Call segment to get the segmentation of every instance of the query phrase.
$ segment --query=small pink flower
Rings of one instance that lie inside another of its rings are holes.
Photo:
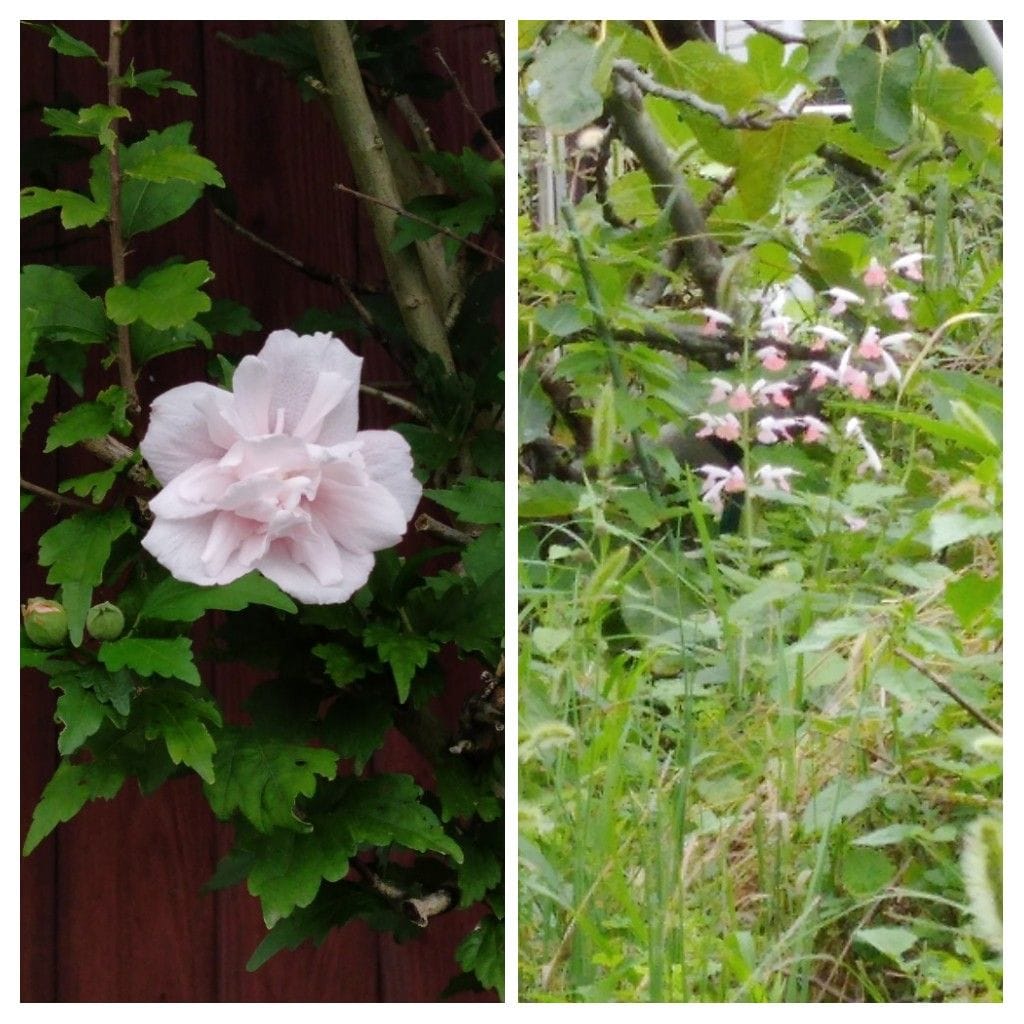
[[[769,345],[761,348],[756,351],[757,358],[761,361],[763,368],[769,371],[779,371],[785,368],[787,362],[785,354],[775,346]]]
[[[824,293],[834,299],[833,305],[829,309],[829,313],[833,315],[841,315],[847,309],[850,304],[863,304],[865,300],[854,292],[838,287],[832,287]]]
[[[843,519],[848,528],[852,532],[859,532],[864,530],[868,524],[867,520],[863,518],[854,516],[848,514],[844,514]]]
[[[882,387],[891,379],[900,382],[902,378],[901,373],[897,364],[887,350],[881,348],[880,355],[884,365],[884,369],[875,373],[873,379],[876,387]]]
[[[880,357],[882,350],[879,344],[880,332],[875,326],[869,326],[864,333],[857,349],[859,355],[864,358],[871,359],[876,359]]]
[[[872,257],[868,268],[865,272],[862,279],[864,284],[869,287],[883,287],[887,282],[887,269],[880,265],[875,257]]]
[[[795,390],[795,386],[785,381],[781,381],[770,384],[764,384],[759,390],[759,397],[763,399],[762,404],[771,403],[781,408],[788,408],[792,405],[786,392]]]
[[[823,441],[825,436],[830,432],[830,428],[821,420],[811,415],[806,415],[802,417],[802,422],[805,432],[802,439],[807,443],[813,443]]]
[[[815,325],[810,329],[817,337],[810,347],[810,351],[825,351],[828,342],[846,342],[846,336],[841,332],[833,328],[822,325]]]
[[[870,399],[871,391],[867,371],[857,369],[853,367],[848,367],[843,377],[843,383],[848,389],[852,397],[862,400]]]
[[[792,318],[784,315],[776,315],[764,319],[761,323],[761,329],[770,332],[771,337],[776,341],[785,342],[789,341],[789,334],[793,324]]]
[[[740,421],[731,413],[722,416],[714,431],[715,436],[727,441],[736,441],[740,438],[742,431]]]
[[[256,569],[298,600],[310,604],[341,603],[365,584],[374,565],[374,552],[396,545],[404,534],[421,496],[421,485],[413,475],[409,444],[394,430],[358,431],[358,392],[362,361],[339,340],[323,332],[306,338],[287,330],[271,333],[259,355],[247,355],[235,370],[232,392],[197,382],[170,389],[154,401],[141,452],[163,488],[148,504],[156,520],[141,543],[177,579],[205,586],[229,583]]]
[[[720,378],[712,378],[710,382],[714,388],[708,400],[708,405],[714,405],[726,401],[733,390],[732,384]]]
[[[722,334],[720,329],[722,325],[732,326],[734,322],[732,318],[719,310],[708,307],[704,307],[698,311],[706,318],[700,332],[701,336],[708,336],[713,337]]]
[[[920,252],[913,252],[897,259],[891,264],[890,268],[908,279],[920,282],[923,278],[921,271],[921,261],[933,258]]]
[[[746,488],[746,483],[742,468],[738,466],[734,466],[728,469],[712,464],[702,465],[698,470],[705,478],[702,488],[702,498],[717,514],[721,514],[724,505],[722,497],[723,492],[734,493],[743,492]]]
[[[754,407],[754,402],[749,391],[744,384],[739,384],[728,401],[729,408],[735,412],[740,412],[748,410]]]
[[[800,419],[794,417],[778,418],[769,416],[759,419],[756,426],[757,432],[757,439],[760,443],[768,445],[776,443],[780,440],[789,441],[794,440],[788,431],[800,426]]]
[[[810,369],[815,372],[809,385],[811,390],[818,390],[825,387],[829,381],[839,382],[839,374],[829,365],[816,361],[810,363]]]
[[[913,300],[914,296],[906,291],[893,293],[888,295],[882,300],[889,312],[890,316],[898,320],[905,321],[909,319],[910,315],[907,303]]]
[[[755,479],[768,490],[780,489],[786,492],[791,492],[789,478],[803,473],[790,467],[773,467],[766,463],[755,472]]]

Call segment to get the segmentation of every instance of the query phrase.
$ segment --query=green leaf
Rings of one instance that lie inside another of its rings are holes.
[[[180,679],[194,686],[200,686],[201,680],[192,658],[192,640],[186,637],[177,637],[166,639],[132,636],[101,643],[98,654],[99,661],[113,672],[126,667],[144,677],[156,675],[166,678]]]
[[[349,860],[364,846],[385,846],[396,844],[420,852],[431,850],[463,859],[458,846],[444,832],[436,816],[418,800],[422,792],[408,775],[383,775],[365,780],[345,779],[341,794],[331,812],[312,816],[311,831],[304,834],[283,830],[274,831],[254,848],[255,858],[248,882],[249,892],[261,899],[265,921],[271,926],[296,908],[309,906],[316,896],[322,881],[335,882],[347,875],[350,869]]]
[[[870,142],[885,149],[893,149],[905,143],[909,138],[912,125],[912,90],[916,81],[919,65],[919,53],[916,47],[909,47],[884,55],[862,46],[844,53],[836,62],[840,84],[852,107],[854,124],[858,130]]]
[[[504,571],[504,534],[502,529],[490,529],[484,531],[480,536],[469,543],[463,551],[462,562],[467,574],[476,584],[481,585],[493,574]]]
[[[877,927],[873,928],[859,928],[853,934],[854,939],[864,943],[897,961],[918,942],[918,936],[908,928],[894,927]]]
[[[847,851],[843,859],[840,875],[840,880],[843,887],[850,895],[858,898],[875,894],[886,887],[896,874],[896,868],[885,854],[877,849],[866,847],[854,847]]]
[[[80,765],[62,761],[44,790],[39,803],[35,809],[32,822],[23,849],[23,854],[28,855],[57,825],[74,817],[87,801],[98,797],[108,799],[116,795],[124,780],[124,773],[121,769],[95,761]]]
[[[936,553],[948,547],[974,537],[987,536],[1002,532],[1002,518],[997,515],[976,516],[961,512],[940,512],[933,515],[929,524],[928,539],[932,552]]]
[[[471,766],[463,756],[446,755],[435,763],[436,791],[441,803],[441,819],[446,822],[459,818],[477,816],[486,821],[494,820],[501,815],[501,803],[494,794],[493,779]]]
[[[134,161],[130,170],[126,172],[126,176],[161,183],[174,180],[224,187],[224,181],[214,162],[198,154],[193,146],[167,146],[153,151]]]
[[[894,823],[850,840],[854,846],[871,847],[880,847],[899,844],[910,838],[921,835],[924,830],[918,825],[903,823]]]
[[[881,777],[869,777],[854,783],[843,777],[839,777],[814,794],[805,808],[801,827],[808,834],[820,833],[838,822],[846,820],[862,812],[880,795],[885,783]]]
[[[500,481],[496,481],[479,478],[469,478],[461,481],[453,487],[443,490],[425,490],[425,496],[456,513],[459,518],[465,522],[484,525],[504,523],[504,484]]]
[[[144,162],[164,148],[188,146],[192,125],[186,121],[158,132],[151,132],[142,141],[121,149],[121,169],[126,176],[122,184],[122,227],[126,237],[149,231],[179,217],[190,209],[202,194],[204,185],[183,181],[154,182],[129,176],[136,164]],[[110,189],[109,159],[104,152],[90,160],[91,175],[90,188],[97,203],[109,207]]]
[[[592,317],[573,303],[560,303],[553,306],[540,308],[535,311],[534,318],[536,323],[549,333],[557,337],[568,337],[588,327],[592,321]],[[647,188],[649,192],[649,182]]]
[[[132,698],[135,692],[131,673],[125,670],[111,673],[97,663],[74,666],[72,670],[78,683],[83,687],[92,691],[98,700],[113,707],[120,715],[127,715],[130,711]]]
[[[110,433],[126,435],[130,432],[131,426],[125,415],[127,396],[120,386],[114,385],[99,393],[96,401],[82,403],[57,417],[49,432],[44,452],[48,453],[60,447],[69,447],[83,440],[100,437]]]
[[[22,378],[20,385],[20,401],[21,435],[25,431],[33,408],[45,400],[48,390],[50,377],[37,374],[33,374]]]
[[[977,573],[971,572],[960,578],[947,584],[945,592],[946,600],[965,629],[973,625],[993,604],[1002,592],[1002,577],[984,577]]]
[[[321,739],[343,759],[353,758],[355,774],[361,774],[374,752],[381,747],[392,724],[392,711],[389,700],[379,690],[376,694],[342,692],[331,706],[324,717],[320,730]]]
[[[98,503],[102,501],[117,479],[120,471],[128,464],[129,459],[124,459],[106,469],[64,480],[58,486],[58,493],[72,492],[79,497],[90,497],[94,502]]]
[[[503,865],[500,859],[491,851],[481,846],[462,840],[464,859],[458,871],[458,883],[460,895],[459,907],[469,907],[483,899],[488,891],[501,883],[503,875]]]
[[[235,301],[223,299],[214,299],[210,310],[197,316],[197,320],[211,335],[224,334],[236,337],[248,332],[261,330],[261,325],[253,318],[249,309]]]
[[[62,584],[60,592],[60,600],[67,612],[69,637],[73,647],[80,647],[83,641],[85,621],[92,602],[93,587],[85,583],[68,581]]]
[[[126,325],[140,319],[158,329],[180,326],[193,319],[196,314],[211,308],[211,299],[198,289],[214,276],[206,261],[197,261],[187,264],[173,264],[145,276],[135,286],[119,285],[108,290],[105,297],[107,313],[115,323]]]
[[[196,96],[195,90],[187,83],[171,79],[170,72],[164,69],[153,69],[140,72],[136,72],[133,64],[119,80],[121,85],[128,88],[137,88],[147,95],[155,97],[163,90],[168,89],[184,96],[192,97]]]
[[[62,189],[54,191],[38,187],[29,187],[21,191],[21,208],[20,215],[22,219],[52,208],[61,208],[61,225],[67,229],[85,226],[93,226],[106,216],[107,208],[78,193]]]
[[[169,577],[158,584],[145,598],[139,612],[139,619],[179,622],[194,622],[210,610],[238,611],[252,604],[264,605],[290,613],[297,612],[297,606],[276,584],[256,572],[252,572],[229,584],[218,586],[199,586]]]
[[[430,653],[439,651],[439,645],[419,636],[401,632],[395,628],[382,623],[369,625],[363,637],[365,643],[376,648],[380,659],[391,667],[400,702],[405,702],[408,698],[411,682],[416,670],[425,667]]]
[[[531,97],[538,116],[546,128],[559,135],[572,132],[594,121],[601,115],[603,107],[603,91],[608,75],[602,73],[601,47],[570,29],[558,34],[530,66],[528,71],[527,97]]]
[[[868,30],[867,22],[857,23],[850,21],[807,21],[804,25],[804,33],[808,40],[808,60],[805,72],[810,79],[817,81],[836,76],[838,58],[847,50],[860,44]]]
[[[323,643],[312,647],[312,654],[324,661],[327,674],[336,685],[340,688],[365,677],[368,669],[367,663],[341,644],[333,643]]]
[[[204,788],[213,813],[222,820],[227,820],[237,810],[258,830],[265,833],[277,828],[306,832],[312,827],[296,814],[295,801],[300,796],[311,797],[316,789],[316,777],[333,778],[337,754],[327,749],[306,747],[250,730],[230,729],[221,734],[213,764],[216,781]]]
[[[106,341],[109,325],[100,299],[90,297],[80,288],[72,275],[58,268],[39,265],[28,265],[21,270],[21,309],[34,311],[35,317],[33,329],[36,336],[59,340],[64,339],[86,344]]]
[[[100,728],[109,713],[109,709],[79,683],[73,673],[62,673],[51,680],[51,687],[59,688],[63,691],[56,704],[54,720],[63,725],[57,744],[60,754],[66,756],[75,752]]]
[[[102,60],[93,48],[86,43],[72,36],[55,24],[45,25],[28,22],[30,26],[38,29],[50,36],[49,47],[62,55],[73,57],[90,57],[102,64]]]
[[[191,768],[207,783],[214,783],[213,756],[217,747],[207,727],[207,722],[221,726],[221,716],[214,702],[198,696],[186,688],[168,685],[146,689],[136,701],[134,713],[143,722],[147,739],[163,738],[169,756],[176,765],[184,764]]]
[[[520,486],[518,490],[518,513],[520,519],[544,519],[572,514],[578,507],[583,494],[582,485],[554,479],[546,479],[533,484]]]
[[[102,582],[103,570],[109,557],[112,543],[131,528],[131,520],[126,509],[118,508],[100,512],[81,512],[59,523],[42,535],[39,545],[39,564],[50,568],[47,578],[48,583],[80,583],[98,587]]]
[[[156,357],[191,347],[199,342],[208,349],[212,347],[212,339],[208,331],[196,320],[191,320],[182,325],[164,330],[157,330],[139,319],[129,327],[133,357],[137,365],[144,365]]]
[[[496,989],[500,999],[504,999],[504,929],[502,923],[492,916],[488,916],[481,921],[472,932],[463,939],[456,951],[456,959],[462,969],[475,975],[486,989]]]
[[[786,181],[786,174],[795,163],[817,149],[827,139],[832,123],[826,116],[808,115],[792,121],[781,121],[767,131],[738,131],[735,135],[740,154],[735,182],[745,207],[752,218],[760,217],[770,210]]]
[[[132,117],[125,107],[96,104],[76,112],[57,108],[44,108],[42,122],[54,128],[54,134],[58,136],[96,138],[102,146],[109,148],[114,144],[115,135],[110,126],[115,120]]]

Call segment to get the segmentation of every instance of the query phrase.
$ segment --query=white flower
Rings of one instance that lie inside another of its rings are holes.
[[[803,474],[801,472],[790,467],[773,467],[766,463],[755,472],[755,479],[768,489],[780,489],[786,492],[791,492],[789,477]]]
[[[700,333],[705,336],[717,336],[721,333],[720,328],[723,324],[725,325],[732,326],[734,322],[732,318],[723,312],[713,308],[708,307],[704,307],[698,310],[705,318],[705,322],[701,329]]]
[[[702,498],[717,514],[721,514],[724,506],[723,493],[736,493],[745,490],[746,482],[742,468],[737,465],[728,469],[712,464],[702,465],[698,470],[705,478],[702,488]]]
[[[910,280],[923,281],[920,264],[923,260],[932,258],[931,256],[918,252],[913,252],[900,257],[891,264],[890,268]]]
[[[851,304],[863,304],[865,300],[860,296],[853,292],[839,287],[834,287],[827,290],[824,294],[830,296],[834,301],[832,305],[829,309],[829,313],[833,315],[839,315],[846,311],[847,307]]]
[[[142,545],[178,579],[202,585],[226,584],[256,569],[301,602],[319,604],[343,602],[366,583],[374,563],[374,552],[394,546],[403,536],[421,496],[407,442],[396,431],[358,431],[358,392],[362,361],[339,340],[325,333],[302,338],[287,330],[272,333],[259,354],[246,356],[235,370],[232,393],[201,382],[170,389],[154,401],[141,452],[164,489],[148,505],[156,518]]]
[[[883,466],[876,450],[867,439],[858,418],[851,416],[846,425],[844,431],[846,437],[855,439],[861,447],[867,458],[857,467],[857,475],[863,475],[869,468],[880,476],[884,471]]]

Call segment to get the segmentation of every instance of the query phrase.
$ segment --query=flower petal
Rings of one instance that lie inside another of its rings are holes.
[[[374,560],[371,554],[355,554],[341,550],[338,553],[343,567],[344,577],[340,584],[328,586],[321,584],[310,569],[296,560],[287,541],[280,540],[273,544],[255,567],[296,600],[306,604],[325,604],[340,603],[349,599],[353,593],[365,584],[373,568]]]
[[[221,458],[225,448],[211,439],[205,409],[209,403],[231,398],[228,393],[203,382],[195,382],[171,389],[158,397],[152,403],[148,430],[140,446],[144,458],[161,484],[165,484],[176,476],[200,461]]]
[[[422,486],[413,474],[413,461],[408,443],[398,432],[389,430],[381,431],[359,431],[356,439],[364,457],[367,471],[371,478],[384,486],[395,497],[403,511],[407,521],[411,519],[422,496]]]
[[[354,484],[332,478],[329,469],[320,485],[312,510],[314,517],[338,544],[355,553],[368,553],[395,546],[405,533],[408,520],[397,500],[384,486],[370,480],[363,484]]]
[[[211,574],[202,560],[201,555],[209,541],[217,513],[211,513],[201,517],[189,519],[173,519],[158,517],[142,541],[142,546],[170,571],[176,579],[201,585],[228,584],[253,568],[237,559],[229,559],[218,573]]]

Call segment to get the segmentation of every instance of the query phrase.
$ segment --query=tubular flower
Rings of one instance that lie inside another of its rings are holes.
[[[880,334],[879,330],[873,326],[869,326],[864,333],[859,344],[857,351],[862,358],[875,359],[880,358],[882,350],[879,344]]]
[[[769,345],[759,348],[756,352],[756,356],[761,362],[763,368],[769,371],[779,371],[785,368],[787,362],[785,353],[773,345]]]
[[[866,437],[859,419],[851,416],[846,425],[844,431],[846,437],[855,439],[862,449],[865,455],[865,459],[857,468],[857,475],[864,475],[869,468],[877,475],[881,475],[884,471],[880,458],[876,450]]]
[[[717,336],[721,333],[720,329],[722,325],[732,326],[734,322],[732,318],[719,310],[708,307],[704,307],[698,310],[705,318],[705,322],[700,331],[701,335],[713,337]]]
[[[853,292],[839,287],[834,287],[827,290],[825,294],[831,297],[834,301],[829,310],[830,315],[839,315],[846,311],[849,305],[854,304],[860,305],[864,303],[864,299],[860,296]]]
[[[702,498],[719,516],[723,510],[723,493],[737,493],[746,490],[746,482],[742,468],[737,465],[728,469],[712,464],[707,464],[700,467],[698,471],[705,477],[702,487]]]
[[[810,363],[810,368],[814,373],[809,386],[811,390],[818,390],[826,386],[829,381],[838,382],[839,376],[835,369],[827,364],[815,361]]]
[[[887,283],[888,277],[886,268],[880,265],[875,257],[872,257],[869,265],[862,278],[864,284],[869,287],[882,287]]]
[[[763,444],[774,444],[780,440],[789,441],[794,440],[788,431],[801,426],[801,417],[789,417],[779,418],[768,416],[758,420],[756,425],[757,431],[757,440]]]
[[[923,276],[921,272],[921,262],[932,257],[920,252],[913,252],[900,257],[891,264],[889,268],[904,276],[907,280],[923,281]]]
[[[822,351],[826,350],[828,342],[846,342],[846,336],[841,332],[833,328],[823,325],[816,325],[811,328],[811,332],[817,336],[816,340],[810,345],[810,351]]]
[[[905,321],[909,319],[910,314],[907,304],[915,298],[908,292],[902,291],[889,294],[882,300],[884,304],[893,318],[898,320]]]
[[[789,467],[773,467],[766,463],[755,472],[755,479],[763,486],[770,490],[780,489],[786,492],[791,492],[789,480],[791,476],[802,475],[799,470]]]
[[[694,436],[701,438],[714,435],[724,440],[732,441],[738,440],[741,434],[741,423],[731,412],[721,416],[709,413],[696,414],[691,418],[700,420],[704,425]]]
[[[830,433],[830,427],[817,417],[810,415],[806,415],[801,418],[805,432],[803,436],[803,440],[808,443],[812,443],[822,441],[827,434]]]
[[[141,452],[164,489],[149,503],[156,519],[142,545],[178,579],[202,585],[227,584],[255,568],[299,601],[312,604],[342,603],[366,583],[374,563],[374,552],[394,546],[404,534],[421,496],[407,442],[395,431],[358,431],[358,392],[362,361],[339,340],[323,332],[305,338],[285,330],[272,333],[259,354],[246,356],[235,370],[232,393],[205,383],[193,383],[172,389],[154,400],[148,431],[141,445]]]
[[[775,315],[763,319],[761,323],[761,329],[769,332],[773,339],[780,342],[785,342],[789,341],[790,332],[793,325],[793,321],[791,317],[783,315]]]
[[[757,397],[759,405],[773,404],[781,408],[789,408],[791,403],[786,392],[795,390],[795,386],[785,381],[775,382],[770,384],[760,380],[753,385],[752,391]]]

